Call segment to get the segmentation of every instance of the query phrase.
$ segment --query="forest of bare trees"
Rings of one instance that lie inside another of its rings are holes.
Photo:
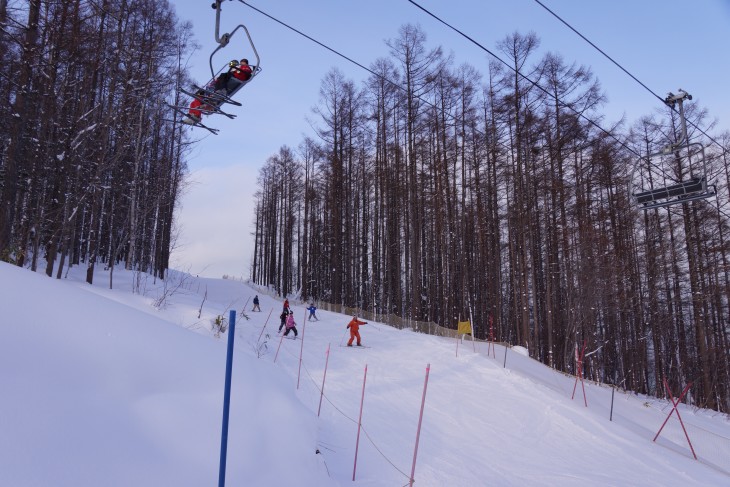
[[[167,102],[173,103],[181,83],[185,80],[184,62],[193,47],[189,23],[180,25],[168,1],[144,0],[122,0],[14,1],[0,0],[0,210],[0,259],[34,269],[44,264],[46,274],[60,276],[69,265],[87,265],[87,282],[92,282],[95,265],[116,266],[148,272],[164,279],[175,236],[173,216],[187,169],[184,157],[188,141],[172,118]]]
[[[252,279],[283,294],[297,293],[302,297],[456,327],[458,319],[472,319],[479,338],[486,338],[490,316],[494,319],[496,339],[527,347],[531,356],[557,369],[575,372],[575,350],[586,344],[585,374],[590,378],[638,392],[664,396],[664,377],[675,391],[691,381],[693,404],[730,412],[729,310],[730,286],[730,229],[728,215],[728,133],[718,137],[724,148],[705,140],[711,177],[720,190],[716,198],[642,211],[635,206],[628,188],[637,154],[645,155],[680,138],[678,117],[666,106],[630,125],[601,129],[604,94],[588,67],[571,64],[555,52],[537,59],[538,38],[533,34],[508,34],[497,46],[506,63],[486,62],[481,71],[467,64],[457,65],[438,48],[428,48],[424,32],[407,24],[388,43],[391,57],[375,60],[370,67],[373,74],[359,87],[335,68],[323,78],[315,116],[316,134],[295,149],[284,146],[263,164],[258,182]],[[710,126],[710,115],[699,106],[687,104],[687,116],[694,126]],[[692,129],[692,140],[703,135]]]
[[[406,24],[388,44],[391,56],[372,61],[370,77],[359,85],[334,68],[323,78],[314,117],[315,133],[295,148],[283,147],[262,164],[258,182],[251,278],[279,292],[455,328],[458,319],[472,319],[479,338],[485,338],[491,316],[497,339],[527,348],[531,356],[557,369],[574,372],[576,349],[586,344],[585,372],[590,378],[646,394],[664,395],[664,377],[676,392],[690,381],[693,404],[730,412],[730,235],[728,200],[730,133],[714,134],[710,141],[696,127],[712,127],[711,114],[698,104],[686,104],[691,139],[705,144],[711,181],[720,189],[716,198],[644,211],[637,208],[628,189],[635,161],[681,139],[677,112],[664,106],[634,123],[606,127],[601,112],[606,98],[590,69],[567,61],[555,52],[538,58],[539,39],[533,34],[510,34],[498,44],[503,63],[484,61],[484,66],[458,65],[438,47],[430,48],[421,29]],[[175,212],[188,173],[185,160],[190,141],[167,104],[176,104],[180,86],[188,84],[185,62],[194,47],[190,24],[180,24],[166,0],[0,0],[0,259],[60,278],[70,265],[86,265],[88,283],[93,280],[95,266],[121,266],[164,278],[175,243]]]

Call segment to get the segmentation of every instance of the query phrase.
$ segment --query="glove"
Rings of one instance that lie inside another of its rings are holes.
[[[350,325],[346,325],[348,326],[345,328],[349,329],[350,327]]]

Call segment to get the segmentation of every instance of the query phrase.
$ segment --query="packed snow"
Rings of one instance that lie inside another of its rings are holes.
[[[114,269],[112,290],[107,269],[98,269],[93,286],[84,282],[86,268],[76,267],[60,280],[0,262],[0,292],[3,316],[0,328],[0,485],[12,487],[78,487],[209,486],[218,484],[228,333],[215,333],[214,318],[236,311],[226,482],[230,486],[408,486],[415,459],[414,486],[730,486],[730,422],[725,414],[678,405],[697,459],[693,455],[671,402],[642,396],[585,381],[585,396],[581,383],[529,358],[524,349],[461,341],[436,337],[371,322],[360,327],[364,347],[346,347],[348,316],[318,309],[319,321],[305,321],[307,303],[293,303],[299,338],[283,340],[277,332],[283,301],[239,280],[205,279],[174,272],[165,283],[146,275]],[[262,312],[251,312],[253,295],[259,295]],[[671,411],[671,415],[657,441],[651,441]]]

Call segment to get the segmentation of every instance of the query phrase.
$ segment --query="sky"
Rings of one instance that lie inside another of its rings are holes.
[[[206,277],[249,276],[253,247],[253,204],[259,167],[283,145],[296,149],[306,135],[314,136],[312,107],[318,104],[321,79],[335,66],[359,86],[370,75],[366,71],[235,0],[223,2],[220,33],[230,32],[238,25],[245,24],[259,54],[262,73],[235,96],[244,106],[230,108],[238,116],[234,121],[220,116],[207,121],[221,132],[216,136],[194,128],[199,139],[189,157],[193,183],[183,199],[178,223],[181,230],[171,265]],[[591,2],[583,0],[541,0],[543,4],[565,20],[659,97],[683,88],[717,120],[719,132],[730,129],[730,100],[725,89],[730,79],[730,65],[727,61],[728,34],[730,30],[730,0],[700,0],[689,3],[677,0]],[[600,81],[608,100],[602,111],[606,128],[625,116],[629,123],[662,107],[658,99],[533,0],[462,0],[455,2],[423,0],[418,3],[499,56],[496,44],[509,34],[535,32],[541,40],[540,55],[551,51],[561,54],[566,61],[589,66]],[[250,4],[363,65],[389,55],[385,40],[398,37],[398,28],[407,23],[420,25],[427,35],[427,44],[453,54],[457,65],[466,61],[484,74],[490,55],[405,0],[377,0],[361,2],[342,0],[282,0],[274,2],[251,0]],[[170,0],[181,20],[191,20],[200,49],[190,60],[191,74],[202,82],[210,77],[209,58],[215,47],[215,13],[210,0]],[[213,57],[216,68],[235,58],[254,57],[245,34],[239,29],[228,46]]]
[[[528,358],[525,349],[471,342],[420,334],[374,322],[360,326],[364,348],[342,346],[350,317],[318,309],[318,321],[305,321],[305,305],[291,301],[298,328],[298,339],[284,339],[276,333],[282,302],[238,281],[174,274],[165,287],[148,276],[116,269],[111,290],[108,272],[98,269],[93,286],[84,283],[85,267],[73,267],[66,278],[59,280],[0,262],[0,293],[3,311],[0,346],[0,485],[18,487],[139,487],[216,485],[220,462],[224,382],[228,334],[218,335],[210,329],[214,317],[236,310],[225,485],[267,487],[406,486],[412,473],[418,487],[485,486],[718,486],[730,483],[730,419],[725,415],[680,404],[678,410],[699,460],[694,460],[670,402],[615,390],[586,381],[585,392],[572,376],[562,375]],[[262,312],[252,312],[251,297],[258,292]],[[656,442],[651,441],[669,414],[670,418]]]

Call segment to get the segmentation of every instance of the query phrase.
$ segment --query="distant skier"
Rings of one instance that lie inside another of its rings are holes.
[[[352,319],[347,327],[350,331],[350,338],[346,346],[352,346],[353,341],[356,337],[357,341],[357,346],[361,346],[361,338],[359,332],[359,326],[368,323],[357,319],[357,315],[353,315]]]
[[[281,332],[282,328],[285,326],[287,318],[289,314],[287,310],[285,309],[284,309],[281,314],[280,317],[281,322],[279,328],[278,327],[278,332]]]
[[[283,311],[288,313],[290,311],[290,307],[288,299],[285,299],[283,306]]]
[[[317,307],[313,304],[315,303],[311,303],[310,307],[306,308],[310,313],[308,319],[310,321],[314,320],[319,322],[318,318],[315,313],[316,313]]]
[[[284,336],[288,335],[290,331],[294,331],[294,336],[297,337],[298,333],[296,328],[296,324],[294,320],[294,316],[293,311],[288,314],[288,316],[286,319],[286,331],[284,332]]]
[[[258,295],[256,295],[253,300],[253,307],[252,311],[259,311],[260,313],[260,305]]]

